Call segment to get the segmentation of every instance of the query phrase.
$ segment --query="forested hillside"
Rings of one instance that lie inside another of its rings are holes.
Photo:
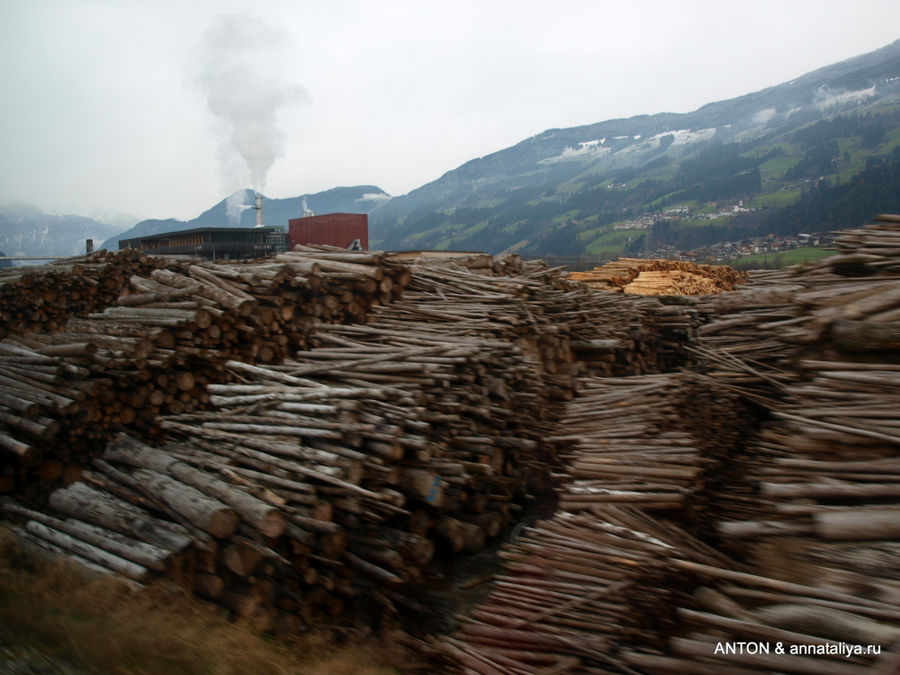
[[[728,101],[709,104],[692,113],[641,116],[570,129],[552,129],[507,149],[469,162],[421,188],[378,207],[371,215],[373,245],[391,248],[424,248],[518,252],[533,255],[613,257],[636,252],[685,251],[772,234],[782,236],[861,225],[877,212],[900,210],[896,173],[900,143],[900,41],[875,52],[815,71],[791,82]]]

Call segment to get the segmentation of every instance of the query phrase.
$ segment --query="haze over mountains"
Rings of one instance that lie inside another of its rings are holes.
[[[520,252],[531,255],[618,255],[668,244],[683,250],[720,241],[777,233],[820,231],[862,224],[877,211],[900,211],[900,45],[900,40],[877,51],[820,69],[792,81],[733,99],[709,104],[691,113],[643,115],[572,128],[547,130],[510,148],[470,161],[406,195],[391,198],[375,185],[342,187],[315,194],[265,201],[265,224],[285,226],[307,208],[318,213],[345,211],[370,213],[370,245],[390,249],[430,248]],[[83,252],[85,237],[116,250],[119,239],[193,227],[254,226],[253,193],[246,189],[228,197],[190,221],[146,220],[127,230],[76,216],[52,216],[22,204],[0,207],[0,248],[9,255],[71,255]]]
[[[0,206],[0,249],[6,256],[75,255],[85,252],[85,239],[93,239],[97,246],[108,237],[112,236],[122,228],[82,216],[48,214],[29,204],[22,202],[12,202]]]

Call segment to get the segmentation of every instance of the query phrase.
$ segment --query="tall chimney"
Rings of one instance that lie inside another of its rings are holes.
[[[256,202],[255,206],[256,214],[256,227],[259,228],[263,227],[263,198],[260,193],[256,193]]]

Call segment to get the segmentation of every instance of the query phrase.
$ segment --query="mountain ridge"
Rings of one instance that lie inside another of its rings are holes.
[[[15,201],[0,205],[0,248],[7,257],[78,255],[84,253],[87,239],[93,239],[96,244],[117,232],[120,228],[84,216],[48,214],[30,203],[19,201]]]
[[[653,180],[662,188],[674,187],[673,176],[660,169],[666,163],[677,167],[715,142],[727,148],[739,143],[743,152],[774,152],[763,142],[789,139],[791,131],[837,114],[862,111],[868,114],[876,103],[883,107],[900,103],[900,40],[872,52],[826,66],[787,82],[727,100],[709,103],[689,113],[661,113],[614,119],[576,127],[547,129],[510,147],[467,162],[403,196],[395,197],[371,213],[371,239],[374,246],[393,248],[480,248],[494,253],[511,249],[542,256],[551,249],[541,243],[565,220],[575,226],[578,241],[568,241],[573,254],[586,252],[594,242],[587,230],[612,225],[616,220],[608,210],[643,212],[649,200],[621,198],[616,192],[637,190],[639,182],[649,191]],[[802,149],[787,142],[779,149],[786,161],[802,162]],[[873,153],[852,151],[857,174]],[[892,134],[899,125],[895,109],[888,111]],[[878,151],[885,157],[897,146],[893,134],[888,145]],[[604,195],[595,190],[602,185],[612,190]],[[666,192],[658,192],[652,199],[662,199]],[[761,193],[747,190],[748,199]]]

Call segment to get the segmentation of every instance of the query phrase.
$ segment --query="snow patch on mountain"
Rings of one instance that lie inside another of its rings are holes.
[[[873,97],[876,91],[876,86],[874,85],[866,89],[837,93],[833,93],[825,86],[821,87],[816,91],[814,103],[820,110],[823,109],[847,103],[861,103],[867,99]]]
[[[544,164],[583,158],[601,156],[611,153],[613,149],[603,146],[607,138],[603,138],[580,142],[577,147],[569,146],[565,147],[562,152],[558,155],[540,160],[539,163]]]

